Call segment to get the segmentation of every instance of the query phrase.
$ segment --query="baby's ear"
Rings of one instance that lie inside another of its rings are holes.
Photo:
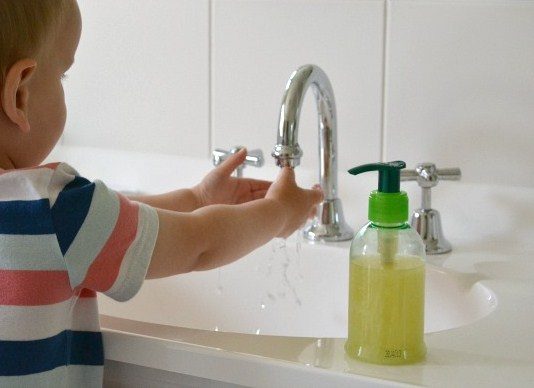
[[[34,72],[37,64],[35,60],[31,59],[23,59],[16,62],[9,68],[5,77],[4,85],[2,85],[0,100],[2,108],[8,118],[24,132],[29,132],[30,126],[28,119],[28,106],[29,94],[28,83]]]

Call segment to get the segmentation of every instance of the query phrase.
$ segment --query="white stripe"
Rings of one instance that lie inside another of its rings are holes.
[[[70,280],[72,288],[76,287],[84,281],[88,269],[103,248],[114,229],[119,215],[120,205],[118,197],[116,193],[106,187],[102,182],[97,180],[95,182],[95,188],[88,213],[79,231],[65,255],[65,260],[69,273]]]
[[[30,235],[12,235],[0,234],[0,269],[25,270],[65,270],[65,263],[56,238],[56,234]]]
[[[0,175],[0,184],[2,188],[0,191],[0,201],[27,200],[37,200],[45,198],[48,198],[48,185],[52,176],[54,171],[48,168],[37,168],[39,169],[27,170],[18,170]]]
[[[0,387],[18,388],[25,387],[31,388],[38,387],[69,388],[73,387],[96,388],[101,388],[103,384],[103,366],[72,365],[67,366],[62,366],[49,371],[29,375],[17,376],[0,376]]]
[[[55,304],[42,306],[0,306],[0,340],[35,340],[51,337],[65,330],[88,331],[100,331],[96,298],[77,298],[73,298],[63,302]]]
[[[72,319],[71,328],[74,331],[91,331],[100,332],[100,328],[97,298],[95,297],[88,297],[84,298],[78,298],[72,310],[71,319]]]
[[[139,290],[145,278],[152,255],[158,233],[159,221],[156,209],[139,202],[139,211],[137,231],[136,237],[128,249],[124,257],[116,280],[112,287],[104,294],[118,301],[125,301],[133,297]]]
[[[65,163],[60,163],[57,167],[49,182],[48,190],[48,194],[50,203],[50,207],[53,207],[56,201],[59,194],[64,188],[66,185],[75,179],[75,177],[79,175],[76,170],[69,165]]]

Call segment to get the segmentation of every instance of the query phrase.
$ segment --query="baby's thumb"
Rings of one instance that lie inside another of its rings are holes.
[[[218,167],[220,172],[225,175],[229,175],[233,173],[234,170],[242,164],[245,160],[247,153],[247,151],[244,147],[237,152],[233,154]]]
[[[318,187],[318,188],[314,186],[314,188],[310,190],[307,190],[310,194],[311,199],[313,204],[317,204],[323,201],[324,196],[322,191],[320,187]]]
[[[279,180],[285,183],[288,183],[295,184],[295,175],[294,170],[290,167],[283,167],[280,172],[279,175]]]

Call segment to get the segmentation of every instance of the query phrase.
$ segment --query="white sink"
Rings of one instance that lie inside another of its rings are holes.
[[[276,240],[260,248],[241,260],[221,269],[186,274],[170,278],[146,281],[137,295],[127,303],[118,303],[104,296],[99,297],[100,314],[144,322],[207,330],[238,333],[281,336],[327,338],[345,338],[347,330],[348,261],[348,244],[333,246],[302,242],[293,235],[288,241]],[[473,322],[489,314],[496,306],[496,298],[492,291],[479,283],[479,279],[472,275],[453,272],[433,265],[427,265],[425,319],[425,332],[434,332],[459,327]]]

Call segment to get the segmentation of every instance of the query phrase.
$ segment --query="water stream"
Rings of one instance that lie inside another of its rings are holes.
[[[274,239],[271,243],[271,254],[266,263],[260,263],[258,270],[261,275],[264,275],[266,287],[260,303],[260,308],[263,312],[270,306],[282,300],[293,303],[297,306],[302,306],[302,301],[297,290],[298,284],[303,281],[303,277],[301,269],[301,251],[302,237],[301,233],[297,233],[288,239]]]
[[[303,239],[302,233],[298,232],[286,239],[276,238],[269,243],[270,247],[270,252],[266,259],[259,261],[255,269],[256,275],[259,279],[259,284],[262,288],[259,306],[261,312],[265,311],[272,307],[277,303],[290,303],[298,307],[302,306],[302,301],[298,291],[298,285],[304,281],[301,265],[301,254]],[[223,267],[217,270],[217,280],[215,285],[217,294],[224,299],[224,271],[227,270]]]

